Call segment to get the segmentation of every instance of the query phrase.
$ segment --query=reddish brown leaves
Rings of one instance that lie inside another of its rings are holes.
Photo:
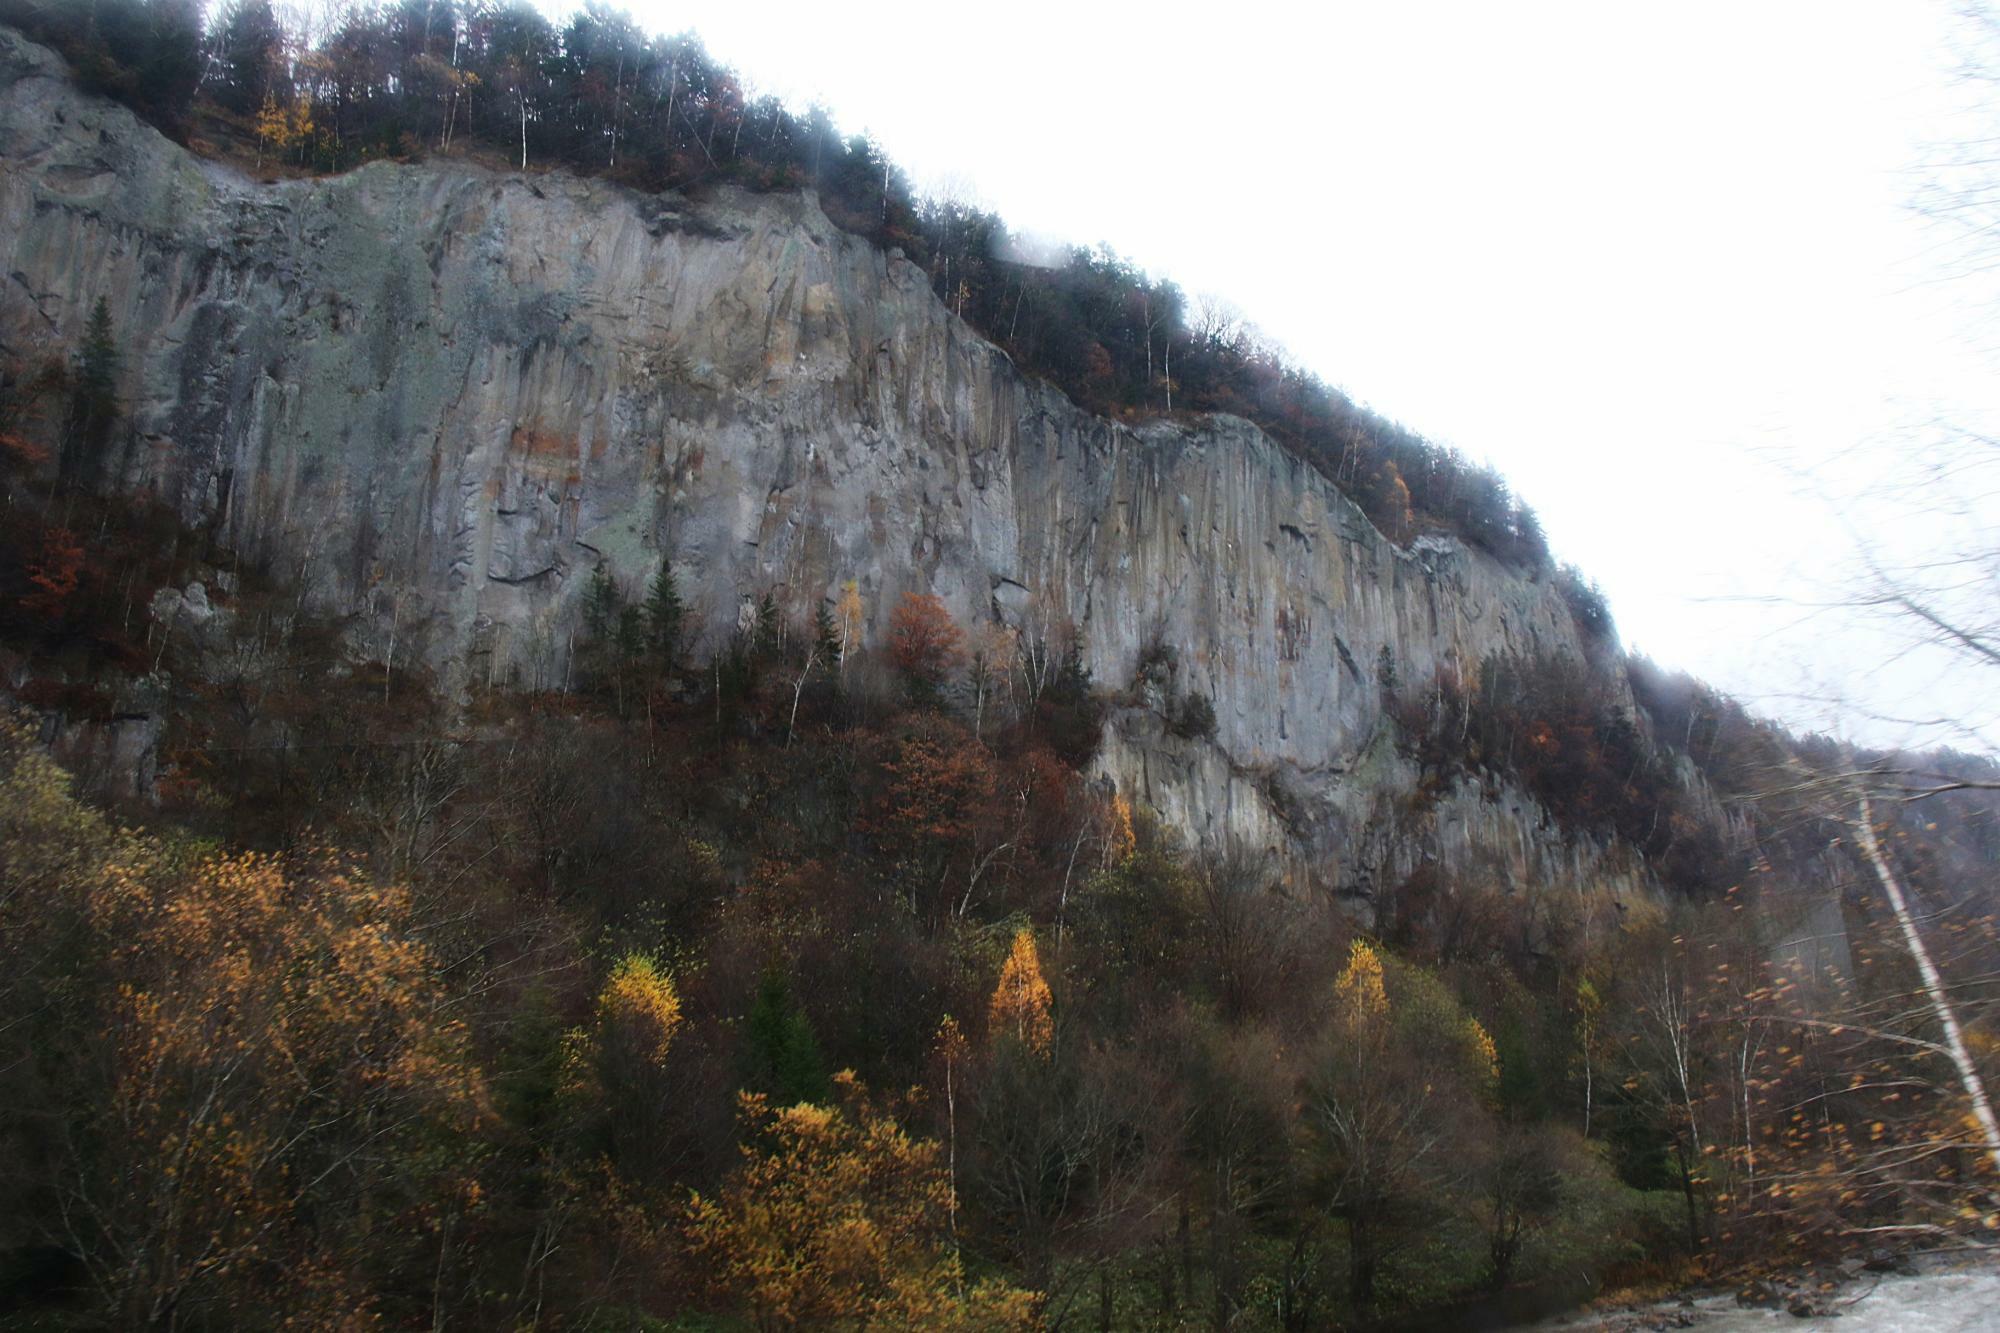
[[[937,691],[965,660],[964,635],[935,595],[906,592],[891,617],[889,650],[895,667],[915,689]]]
[[[27,566],[28,578],[35,590],[21,599],[23,608],[35,614],[53,619],[60,616],[79,583],[84,557],[83,546],[66,527],[51,527],[44,530],[42,548],[39,558]]]

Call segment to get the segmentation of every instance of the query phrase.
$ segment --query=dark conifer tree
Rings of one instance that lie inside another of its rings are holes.
[[[199,0],[99,0],[98,8],[111,55],[129,69],[133,95],[142,108],[172,132],[182,132],[193,104],[203,70],[203,12]]]
[[[217,103],[241,115],[254,115],[268,97],[289,101],[289,89],[284,86],[284,33],[269,0],[237,0],[222,14],[213,45],[219,76],[211,83]]]
[[[829,669],[839,661],[841,650],[840,635],[831,611],[823,599],[816,609],[814,619],[815,653],[821,664]]]
[[[622,605],[620,593],[605,564],[600,563],[593,571],[585,596],[583,615],[586,637],[594,644],[604,645],[611,642],[617,629]]]
[[[758,603],[754,633],[753,650],[758,657],[767,660],[776,656],[780,648],[781,628],[780,617],[774,594],[767,590]]]
[[[678,668],[685,616],[685,609],[670,560],[664,559],[655,575],[644,605],[649,652],[657,669],[664,674],[670,674]]]
[[[808,1016],[793,1000],[784,973],[775,966],[764,969],[752,1007],[745,1021],[747,1082],[753,1090],[768,1093],[780,1107],[828,1100],[832,1085]]]
[[[100,297],[94,306],[73,373],[67,425],[60,453],[60,472],[65,481],[85,487],[95,483],[109,448],[118,413],[116,393],[118,354],[107,300]]]

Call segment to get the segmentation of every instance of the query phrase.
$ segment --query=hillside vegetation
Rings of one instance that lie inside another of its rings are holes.
[[[567,690],[443,700],[411,665],[361,659],[289,589],[161,512],[76,485],[105,413],[117,334],[100,318],[68,367],[0,401],[0,653],[23,706],[0,736],[0,1309],[22,1327],[649,1326],[1343,1326],[1418,1312],[1535,1311],[1614,1285],[1760,1266],[1899,1236],[1993,1229],[1992,1182],[1888,922],[1839,878],[1840,809],[1779,772],[1815,756],[1689,682],[1632,665],[1633,715],[1596,669],[1494,661],[1473,681],[1392,682],[1402,743],[1437,782],[1507,780],[1535,793],[1574,834],[1631,838],[1674,890],[1605,918],[1578,901],[1420,870],[1372,903],[1373,931],[1335,894],[1243,857],[1198,856],[1084,775],[1117,690],[1088,676],[1065,629],[1051,642],[962,629],[928,596],[905,598],[884,641],[864,644],[856,590],[803,625],[766,610],[712,654],[697,655],[671,565],[634,601],[599,577]],[[1967,865],[1991,864],[1991,811],[1965,793],[1896,829],[1907,874],[1952,915],[1945,961],[1982,1060],[1993,1060],[1993,925],[1958,890]],[[101,744],[139,705],[163,727],[160,770],[140,782]],[[1800,944],[1801,883],[1836,905],[1840,947]],[[1696,770],[1756,832],[1747,843],[1694,797]],[[83,789],[38,744],[35,718],[83,762]]]
[[[1501,657],[1409,681],[1379,662],[1386,738],[1422,775],[1411,804],[1504,785],[1564,839],[1631,849],[1647,891],[1565,895],[1422,862],[1363,901],[1247,854],[1196,850],[1090,774],[1113,710],[1157,707],[1166,745],[1197,753],[1216,724],[1206,696],[1091,676],[1073,627],[968,626],[916,591],[872,619],[854,582],[802,620],[754,587],[740,627],[700,627],[669,562],[640,590],[597,572],[559,689],[446,693],[419,663],[370,652],[298,587],[162,508],[98,484],[120,421],[121,333],[105,305],[54,362],[0,373],[0,1328],[1426,1328],[1543,1312],[1599,1292],[2000,1234],[2000,1184],[1915,968],[1853,845],[1871,827],[1920,909],[1979,1073],[2000,1073],[1993,766],[1957,755],[1922,761],[1951,791],[1903,802],[1907,760],[1786,736],[1694,682],[1620,656],[1601,603],[1572,583],[1587,658]],[[911,205],[869,150],[767,103],[746,107],[696,49],[593,11],[558,32],[528,12],[421,5],[347,14],[307,51],[250,4],[203,28],[174,0],[48,8],[3,6],[67,49],[83,77],[177,133],[307,170],[477,146],[629,175],[637,188],[816,185],[852,225],[905,248],[1015,352],[1104,412],[1167,411],[1162,329],[1173,334],[1174,406],[1250,408],[1365,494],[1391,532],[1445,524],[1511,560],[1540,561],[1530,522],[1494,483],[1254,352],[1142,317],[1171,294],[1099,259],[1035,270],[992,257],[993,220]],[[1851,797],[1867,788],[1884,817],[1858,826]]]

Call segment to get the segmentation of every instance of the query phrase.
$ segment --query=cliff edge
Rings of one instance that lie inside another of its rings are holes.
[[[635,592],[667,558],[712,641],[767,594],[802,617],[855,580],[876,642],[904,590],[934,591],[963,625],[1005,624],[1032,636],[1073,621],[1098,682],[1123,687],[1152,641],[1176,650],[1177,687],[1213,700],[1213,741],[1179,740],[1143,707],[1118,710],[1100,762],[1105,775],[1197,840],[1268,849],[1355,893],[1428,857],[1522,881],[1581,883],[1608,873],[1599,848],[1563,839],[1524,797],[1461,788],[1406,826],[1414,774],[1387,736],[1379,671],[1410,681],[1498,653],[1580,655],[1584,648],[1557,588],[1443,536],[1398,548],[1328,481],[1245,420],[1223,417],[1124,425],[1084,413],[949,313],[919,268],[831,225],[811,195],[650,196],[564,173],[498,173],[458,163],[374,164],[337,177],[261,183],[184,151],[115,106],[76,91],[55,56],[0,28],[0,358],[22,365],[72,346],[101,297],[119,334],[128,428],[109,467],[118,486],[153,493],[354,622],[357,651],[422,656],[447,683],[550,687],[563,681],[588,576],[600,565]]]

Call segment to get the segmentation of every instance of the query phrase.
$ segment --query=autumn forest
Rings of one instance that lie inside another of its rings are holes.
[[[1363,408],[1103,250],[1047,267],[1010,262],[998,218],[913,193],[872,144],[742,89],[691,37],[662,38],[597,5],[558,26],[533,8],[426,0],[342,9],[310,34],[287,31],[264,0],[203,9],[189,0],[0,1],[0,18],[63,54],[80,84],[238,170],[296,178],[456,152],[506,171],[573,170],[644,192],[814,189],[833,222],[921,265],[937,299],[1079,405],[1118,421],[1243,415],[1348,493],[1390,543],[1448,537],[1563,599],[1580,653],[1508,654],[1419,672],[1387,651],[1352,671],[1383,716],[1383,750],[1420,776],[1390,814],[1414,827],[1458,793],[1529,800],[1552,843],[1628,850],[1642,888],[1558,895],[1416,859],[1392,880],[1356,886],[1259,852],[1191,839],[1099,768],[1111,727],[1139,728],[1165,755],[1199,755],[1219,727],[1214,702],[1159,641],[1112,678],[1091,669],[1083,627],[1036,601],[1012,622],[964,623],[937,595],[738,588],[747,615],[724,624],[664,557],[643,583],[589,569],[560,679],[450,688],[421,656],[355,651],[347,620],[159,499],[114,485],[129,331],[100,303],[83,336],[0,375],[0,1329],[1434,1328],[1522,1322],[1615,1292],[1652,1292],[2000,1229],[2000,1163],[1880,881],[1889,876],[1918,903],[1978,1081],[2000,1078],[2000,927],[1968,877],[2000,852],[1986,760],[1873,754],[1778,729],[1691,679],[1626,655],[1596,590],[1551,562],[1533,516],[1494,474]],[[137,697],[160,723],[156,766],[140,776],[118,749]]]

